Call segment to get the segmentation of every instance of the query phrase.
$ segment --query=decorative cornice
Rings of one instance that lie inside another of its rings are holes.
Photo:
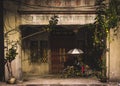
[[[18,10],[18,13],[23,14],[96,14],[96,11],[82,11],[84,10],[80,11],[61,11],[63,10],[57,11],[37,11],[33,10],[35,11],[27,10],[28,11],[24,10]]]

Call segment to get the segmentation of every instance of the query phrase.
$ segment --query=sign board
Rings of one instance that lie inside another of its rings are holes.
[[[81,25],[86,24],[93,23],[95,18],[95,14],[74,14],[76,15],[72,14],[60,14],[56,15],[56,16],[60,17],[58,19],[58,25]],[[48,25],[49,23],[50,18],[55,15],[52,14],[28,14],[26,15],[21,15],[22,25],[30,24],[31,25]]]

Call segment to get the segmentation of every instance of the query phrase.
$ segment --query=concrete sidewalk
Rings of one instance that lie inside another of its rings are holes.
[[[27,81],[22,81],[24,82],[20,81],[16,84],[11,84],[13,85],[7,84],[4,82],[0,82],[0,86],[120,86],[120,83],[116,82],[112,82],[102,83],[96,79],[88,78],[89,79],[85,78],[70,79],[64,79],[60,78],[62,79],[52,78],[46,78],[48,79],[44,78],[38,78],[40,79],[36,78],[35,80],[35,78]]]

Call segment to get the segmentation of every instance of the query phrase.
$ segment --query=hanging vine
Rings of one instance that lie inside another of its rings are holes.
[[[102,49],[103,51],[106,47],[106,39],[109,33],[110,29],[114,29],[114,31],[118,30],[114,27],[117,27],[119,20],[120,22],[120,16],[119,18],[120,12],[120,1],[118,0],[110,0],[109,4],[107,5],[105,1],[106,0],[96,0],[96,4],[97,8],[96,10],[97,16],[96,16],[94,24],[95,24],[94,40],[95,42],[94,41],[94,46],[100,49],[100,50]]]
[[[105,42],[104,44],[105,40],[105,39],[107,35],[106,36],[108,29],[107,27],[106,29],[106,20],[105,22],[106,16],[105,17],[106,12],[105,14],[106,10],[106,6],[104,2],[104,0],[97,0],[96,2],[97,10],[96,8],[97,12],[96,10],[97,15],[95,19],[95,23],[94,21],[95,26],[94,37],[95,43],[94,44],[98,49],[98,46],[100,50],[101,49],[105,48]]]
[[[96,51],[101,52],[102,57],[105,57],[106,49],[107,48],[106,45],[106,38],[108,37],[110,29],[113,29],[115,33],[116,30],[117,32],[117,30],[116,26],[117,28],[119,21],[120,23],[120,0],[110,0],[108,5],[107,3],[106,5],[106,0],[96,0],[96,16],[94,24],[95,24],[94,35],[94,47]],[[101,58],[100,56],[100,63],[102,76],[106,77],[106,60],[105,58]]]

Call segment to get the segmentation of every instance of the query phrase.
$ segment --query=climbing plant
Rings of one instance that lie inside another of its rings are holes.
[[[105,0],[96,0],[96,5],[97,7],[96,12],[97,16],[96,16],[94,24],[95,24],[95,28],[94,37],[95,41],[94,45],[100,48],[101,49],[105,49],[106,47],[106,42],[105,44],[106,38],[108,36],[110,29],[115,29],[115,27],[117,27],[119,20],[120,22],[120,16],[119,18],[120,12],[120,1],[118,0],[110,0],[109,4],[106,4]]]
[[[54,30],[56,25],[58,24],[58,19],[59,17],[55,15],[52,17],[51,18],[49,21],[49,28],[50,30]]]
[[[96,0],[96,16],[94,24],[95,24],[94,35],[94,47],[96,51],[100,51],[102,56],[103,57],[105,57],[106,49],[107,48],[106,45],[106,38],[108,37],[110,29],[114,29],[114,31],[118,30],[116,28],[118,25],[119,20],[120,22],[120,16],[119,18],[120,12],[120,0],[109,0],[109,3],[106,3],[106,0]],[[100,59],[101,63],[100,61],[101,70],[105,69],[104,70],[104,74],[102,75],[106,76],[106,68],[105,68],[106,66],[105,61],[106,63],[105,59],[106,58],[102,58],[102,60],[100,56]]]
[[[97,12],[96,10],[97,15],[95,19],[95,23],[94,21],[95,26],[94,37],[95,42],[94,45],[98,48],[99,46],[99,49],[105,48],[105,42],[104,44],[105,40],[106,36],[107,36],[108,28],[106,26],[106,19],[105,21],[106,17],[105,14],[106,10],[106,6],[105,3],[102,2],[105,0],[97,0],[96,2],[97,10],[96,8]]]

